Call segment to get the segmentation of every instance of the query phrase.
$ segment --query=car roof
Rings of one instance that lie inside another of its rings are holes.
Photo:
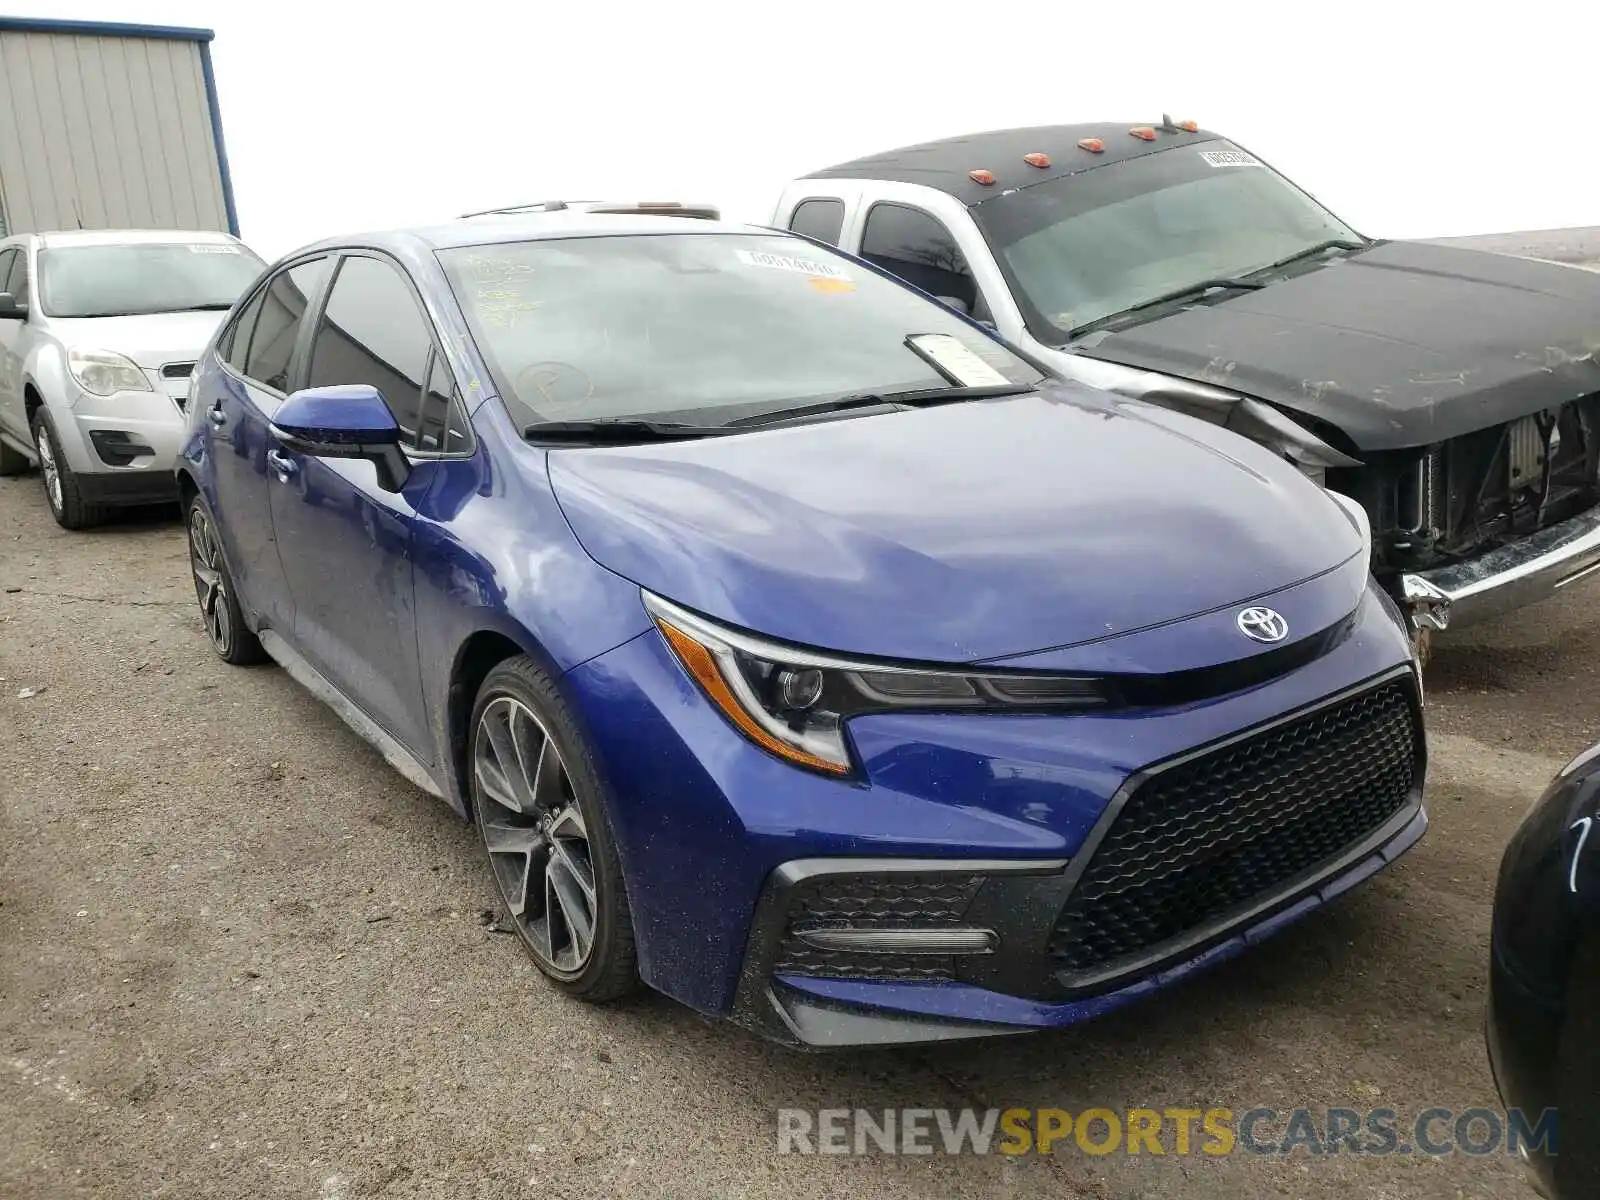
[[[732,222],[699,219],[687,220],[682,217],[602,214],[576,210],[482,215],[442,224],[331,237],[304,247],[299,253],[359,246],[401,251],[419,248],[442,250],[481,245],[559,238],[667,234],[696,236],[719,234],[786,236],[780,231]]]
[[[99,229],[95,230],[68,230],[43,232],[37,235],[43,247],[54,247],[96,245],[160,244],[192,244],[205,242],[236,243],[237,239],[228,234],[210,230]]]
[[[897,148],[839,164],[807,175],[806,179],[846,178],[901,182],[932,187],[972,206],[1011,190],[1187,144],[1216,140],[1220,135],[1204,130],[1189,132],[1163,122],[1101,123],[1024,127],[975,133]],[[1023,162],[1024,154],[1047,154],[1051,165],[1042,169]],[[1079,147],[1080,139],[1100,138],[1105,148],[1099,154]],[[982,168],[996,176],[993,184],[978,184],[968,174]],[[1156,130],[1154,142],[1130,135],[1130,129],[1142,126]]]

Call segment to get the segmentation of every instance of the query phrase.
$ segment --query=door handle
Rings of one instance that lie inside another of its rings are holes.
[[[277,473],[281,481],[286,481],[298,471],[298,463],[278,450],[274,449],[268,451],[266,457],[268,462]]]
[[[228,419],[227,414],[223,411],[220,400],[213,405],[208,414],[210,419],[213,424],[220,427],[226,424]]]

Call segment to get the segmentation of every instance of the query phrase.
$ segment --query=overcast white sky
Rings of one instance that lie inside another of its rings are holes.
[[[1367,234],[1407,237],[1600,224],[1600,138],[1594,130],[1600,5],[1532,0],[1492,7],[1421,0],[1348,0],[1317,6],[1223,0],[1047,3],[1043,0],[969,0],[965,3],[792,0],[785,4],[560,0],[369,5],[329,0],[14,0],[7,14],[211,27],[218,34],[213,49],[243,236],[269,258],[325,234],[449,218],[469,209],[560,196],[713,200],[731,217],[764,222],[781,186],[797,174],[877,149],[987,128],[1099,119],[1139,121],[1190,117],[1251,147]]]

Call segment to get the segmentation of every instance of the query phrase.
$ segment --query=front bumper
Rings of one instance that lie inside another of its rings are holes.
[[[1380,825],[1296,873],[1130,954],[1083,969],[1074,953],[1108,936],[1105,922],[1066,922],[1083,892],[1094,890],[1096,856],[1111,845],[1128,797],[1165,768],[1135,776],[1108,808],[1078,853],[1066,860],[940,860],[843,858],[790,861],[772,872],[756,909],[734,1010],[735,1020],[779,1041],[817,1048],[973,1038],[1069,1025],[1119,1007],[1239,953],[1315,910],[1383,868],[1421,839],[1427,827],[1418,761],[1414,789]],[[1189,866],[1204,880],[1189,902],[1226,890],[1232,877],[1255,874],[1263,860],[1290,857],[1293,834],[1256,831],[1242,855],[1230,848],[1231,831],[1208,818],[1214,844]],[[1149,917],[1126,905],[1108,915],[1112,937]],[[1124,858],[1115,869],[1119,890],[1129,877]],[[1235,747],[1272,733],[1250,730]],[[1182,841],[1187,835],[1175,818],[1171,838]],[[1240,808],[1250,805],[1249,787],[1240,788]],[[1145,845],[1134,862],[1161,851]],[[1280,743],[1271,754],[1288,758]]]
[[[1434,629],[1458,628],[1505,614],[1552,595],[1564,587],[1600,569],[1600,506],[1465,562],[1402,576],[1400,589],[1414,620],[1421,626]]]
[[[1560,1040],[1562,1014],[1528,990],[1505,965],[1498,953],[1491,952],[1484,1027],[1485,1045],[1492,1079],[1504,1106],[1536,1116],[1559,1102],[1552,1077]],[[1523,1158],[1529,1170],[1529,1180],[1541,1196],[1557,1196],[1553,1158],[1543,1153],[1529,1154],[1524,1151]]]
[[[181,399],[164,391],[119,392],[107,397],[95,396],[70,383],[71,393],[64,408],[51,403],[51,409],[69,466],[100,503],[139,503],[176,496],[174,470],[184,442],[186,422]]]
[[[850,726],[861,774],[846,781],[797,770],[744,739],[706,698],[653,629],[567,674],[608,786],[609,814],[627,882],[642,976],[648,984],[707,1014],[737,1015],[771,1035],[806,1045],[920,1039],[1065,1025],[1129,1001],[1259,940],[1379,869],[1421,836],[1424,747],[1392,722],[1365,741],[1370,725],[1312,741],[1288,787],[1275,778],[1275,741],[1314,713],[1320,721],[1373,692],[1405,692],[1410,712],[1421,702],[1399,614],[1371,587],[1345,636],[1318,658],[1274,679],[1193,703],[1096,714],[892,713],[859,717]],[[965,882],[937,881],[891,898],[900,925],[961,928],[955,949],[973,945],[972,929],[995,933],[995,951],[943,972],[909,969],[887,979],[809,973],[770,956],[774,901],[765,898],[809,862],[865,868],[882,861],[953,864]],[[1378,743],[1392,781],[1385,804],[1357,820],[1327,818],[1346,800],[1367,804],[1344,785],[1377,776],[1344,768],[1345,752],[1369,755]],[[1116,873],[1141,847],[1107,831],[1132,810],[1161,863],[1135,883],[1151,903],[1122,906]],[[1255,827],[1279,833],[1255,856]],[[1125,937],[1119,921],[1154,920]],[[1119,896],[1086,915],[1081,901]],[[1217,763],[1234,765],[1195,783]]]
[[[760,958],[752,958],[735,1010],[735,1019],[778,1041],[814,1048],[914,1043],[1007,1035],[1067,1026],[1120,1008],[1238,954],[1314,911],[1385,867],[1423,837],[1429,821],[1420,804],[1409,809],[1375,846],[1363,847],[1285,895],[1274,898],[1258,915],[1241,917],[1220,937],[1168,966],[1107,991],[1065,1001],[1039,1001],[960,983],[906,981],[892,983],[763,974]],[[1049,893],[1061,874],[1045,865],[1007,864],[1007,884],[1030,880],[1035,897]],[[961,874],[992,869],[995,864],[948,862],[937,866]],[[843,860],[836,868],[855,873],[863,864]]]

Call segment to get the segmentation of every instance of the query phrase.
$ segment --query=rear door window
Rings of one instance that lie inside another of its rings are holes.
[[[835,245],[839,244],[845,210],[842,200],[828,198],[814,198],[801,201],[795,208],[791,216],[789,227],[794,232]]]
[[[218,352],[226,363],[241,376],[245,373],[245,354],[248,349],[251,335],[265,299],[265,289],[262,289],[249,299],[219,340]]]
[[[252,306],[258,306],[243,356],[243,374],[267,388],[283,393],[290,391],[290,370],[301,321],[311,301],[319,291],[329,269],[328,258],[319,258],[292,267],[278,274]],[[236,357],[241,347],[237,338],[233,348]]]

